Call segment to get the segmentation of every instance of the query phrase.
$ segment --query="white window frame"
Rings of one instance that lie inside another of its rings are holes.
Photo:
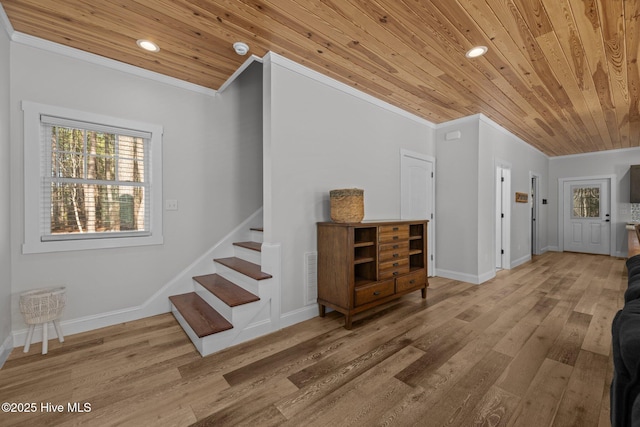
[[[24,242],[22,249],[23,254],[96,249],[100,249],[163,244],[162,205],[162,126],[65,108],[26,101],[22,101],[24,116]],[[42,134],[41,115],[45,115],[121,128],[137,130],[150,133],[150,174],[149,178],[151,188],[150,199],[150,234],[142,236],[120,237],[109,237],[102,233],[96,233],[95,238],[76,240],[64,240],[42,241],[41,220],[42,211],[40,205],[42,199],[41,172]]]

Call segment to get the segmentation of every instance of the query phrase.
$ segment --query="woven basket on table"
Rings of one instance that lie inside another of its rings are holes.
[[[21,313],[22,313],[26,323],[30,325],[43,323],[59,319],[65,306],[66,300],[66,291],[65,287],[56,287],[23,292],[20,296],[19,304]]]
[[[342,223],[361,222],[364,217],[364,205],[363,194],[364,190],[352,188],[354,189],[339,189],[330,191],[330,208],[332,221]]]

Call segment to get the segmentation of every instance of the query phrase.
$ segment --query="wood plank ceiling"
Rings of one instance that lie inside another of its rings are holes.
[[[481,112],[544,153],[554,156],[640,146],[640,113],[638,105],[640,82],[638,58],[640,39],[640,0],[158,0],[0,0],[15,30],[217,90],[246,58],[234,54],[232,43],[246,41],[252,54],[262,57],[270,50],[435,123],[439,123]],[[162,50],[155,54],[142,51],[135,44],[142,37],[157,42]],[[464,52],[476,45],[485,45],[490,49],[484,57],[467,59]]]

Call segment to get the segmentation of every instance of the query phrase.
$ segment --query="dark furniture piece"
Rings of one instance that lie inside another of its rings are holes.
[[[351,329],[353,315],[417,290],[421,290],[423,298],[426,298],[427,278],[427,220],[397,221],[346,223],[322,222],[317,224],[318,269],[318,300],[320,317],[324,317],[327,306],[345,315],[345,328]]]
[[[612,343],[614,371],[611,387],[611,421],[612,427],[640,426],[640,255],[633,255],[626,262],[628,273],[628,286],[624,296],[624,306],[615,316],[612,323]]]
[[[640,203],[640,165],[630,165],[630,203]]]

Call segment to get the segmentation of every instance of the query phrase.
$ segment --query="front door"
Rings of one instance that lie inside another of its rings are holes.
[[[610,235],[611,231],[610,212],[610,179],[593,179],[595,180],[564,181],[564,250],[575,252],[610,255]]]

